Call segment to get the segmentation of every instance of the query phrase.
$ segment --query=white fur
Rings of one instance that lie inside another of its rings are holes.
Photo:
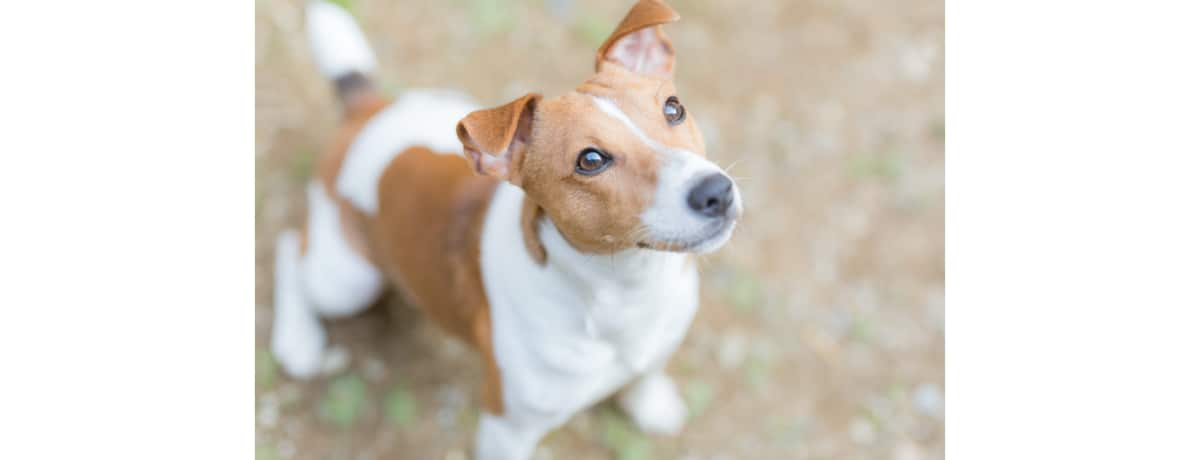
[[[316,312],[328,317],[342,317],[354,314],[366,308],[378,297],[384,282],[382,274],[361,255],[352,249],[344,234],[337,206],[320,182],[314,181],[308,185],[308,250],[303,261],[303,279],[310,303]]]
[[[517,187],[502,182],[496,191],[486,217],[481,245],[481,269],[491,310],[493,345],[503,381],[504,416],[481,418],[477,449],[482,458],[526,458],[543,434],[564,422],[567,418],[603,398],[640,375],[657,372],[683,338],[698,306],[698,275],[683,254],[635,249],[604,256],[582,254],[569,245],[550,221],[542,220],[538,231],[549,257],[544,267],[532,260],[523,242],[519,218],[524,193]],[[660,397],[678,401],[673,386],[656,384],[653,390],[636,399],[631,413],[641,413],[648,427],[668,429],[676,426],[674,402],[661,402]]]
[[[348,12],[339,6],[322,1],[314,1],[308,5],[306,13],[308,39],[317,65],[322,75],[332,80],[354,71],[367,74],[375,69],[376,61],[373,52],[354,19]]]
[[[275,300],[273,330],[271,342],[272,353],[285,372],[297,378],[311,378],[319,372],[321,365],[321,352],[324,347],[326,338],[324,331],[315,313],[307,306],[300,271],[299,238],[295,231],[287,231],[278,237],[276,247],[275,276]]]
[[[638,73],[664,75],[670,72],[672,56],[667,52],[663,44],[657,37],[657,27],[646,27],[628,34],[616,41],[610,49],[608,57],[616,60],[629,70]]]
[[[670,435],[678,434],[687,418],[688,409],[678,392],[673,381],[660,371],[645,375],[623,392],[619,400],[621,406],[641,430],[651,433]]]
[[[337,180],[337,191],[361,211],[374,215],[378,210],[378,181],[384,170],[399,153],[412,146],[425,146],[436,152],[461,154],[462,147],[455,132],[457,121],[478,108],[470,98],[458,92],[437,90],[413,90],[405,93],[384,110],[377,114],[366,124],[350,147]]]
[[[377,298],[384,284],[384,279],[377,269],[351,248],[345,238],[336,204],[319,181],[312,181],[307,188],[308,205],[307,250],[303,256],[299,256],[299,241],[294,231],[288,231],[281,236],[277,246],[275,319],[272,340],[273,353],[289,375],[303,379],[313,377],[319,372],[326,342],[325,332],[320,322],[320,317],[340,317],[352,315],[365,309]]]
[[[700,180],[712,174],[725,174],[718,166],[690,150],[666,146],[651,138],[611,100],[593,95],[596,106],[604,113],[620,121],[644,143],[659,154],[661,163],[658,173],[658,181],[654,199],[651,205],[641,216],[642,223],[648,228],[650,238],[660,242],[684,243],[692,251],[702,253],[718,249],[730,238],[734,227],[732,221],[723,222],[701,217],[687,206],[687,195]],[[735,184],[733,188],[734,199],[730,209],[736,214],[740,214],[742,205],[739,191]]]

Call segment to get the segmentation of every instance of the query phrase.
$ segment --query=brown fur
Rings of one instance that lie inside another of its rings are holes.
[[[355,208],[344,198],[336,194],[336,181],[350,146],[361,129],[375,114],[387,107],[389,100],[375,93],[357,94],[345,107],[345,116],[333,142],[319,157],[315,170],[315,177],[338,207],[339,217],[343,232],[352,249],[376,265],[373,252],[369,250],[363,227],[365,216]],[[305,254],[307,249],[307,219],[300,229],[301,254]]]
[[[700,155],[706,154],[703,139],[694,121],[689,116],[681,125],[669,126],[662,114],[662,106],[668,97],[675,95],[674,85],[668,80],[634,74],[614,64],[604,63],[602,70],[571,93],[558,98],[541,102],[537,107],[531,140],[520,165],[521,187],[555,224],[570,244],[582,252],[606,254],[653,242],[643,241],[640,216],[651,203],[657,183],[657,172],[661,160],[658,153],[639,139],[625,125],[597,109],[591,95],[610,99],[654,140],[663,145],[691,150]],[[614,165],[596,177],[575,174],[575,162],[579,152],[588,147],[596,147],[614,156]]]
[[[399,154],[380,177],[380,213],[373,218],[365,215],[336,193],[336,181],[350,146],[364,125],[391,102],[377,94],[360,94],[346,105],[345,118],[330,148],[319,157],[315,176],[337,205],[343,234],[353,249],[382,271],[415,305],[420,307],[441,327],[480,351],[485,363],[484,402],[487,410],[498,414],[503,412],[499,371],[492,352],[490,317],[479,271],[479,237],[484,213],[496,184],[496,180],[475,175],[460,156],[438,155],[419,147]],[[302,252],[307,244],[307,228],[301,227]]]
[[[645,27],[656,26],[678,20],[679,16],[672,8],[660,0],[642,0],[633,6],[611,35],[599,48],[596,55],[595,70],[599,73],[602,64],[609,59],[609,52],[620,39]],[[661,27],[655,27],[655,34],[664,47],[667,54],[674,55],[674,49]],[[665,71],[665,75],[669,76],[673,66],[669,66]]]
[[[393,283],[401,288],[411,302],[421,308],[441,327],[479,350],[485,362],[485,404],[489,411],[500,414],[503,410],[498,369],[492,353],[490,316],[479,267],[480,236],[487,206],[497,183],[494,179],[475,175],[460,156],[440,155],[416,146],[398,155],[381,176],[379,190],[379,213],[369,224],[369,234],[384,272]]]
[[[540,95],[531,93],[500,107],[472,112],[460,121],[456,129],[457,135],[464,147],[464,153],[471,161],[478,173],[508,180],[520,186],[520,169],[529,139],[534,110],[541,99]]]
[[[546,249],[542,243],[538,234],[538,226],[541,220],[544,216],[544,211],[532,199],[525,197],[522,206],[521,220],[522,232],[525,245],[532,258],[540,265],[545,265],[547,258]]]

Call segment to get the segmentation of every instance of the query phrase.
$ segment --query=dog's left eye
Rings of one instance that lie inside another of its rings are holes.
[[[580,152],[577,158],[576,165],[576,172],[587,176],[595,175],[603,171],[608,168],[612,161],[612,157],[606,153],[594,148],[589,147]]]
[[[686,113],[685,109],[676,96],[670,96],[666,101],[663,108],[664,115],[668,123],[673,126],[683,122],[686,117]]]

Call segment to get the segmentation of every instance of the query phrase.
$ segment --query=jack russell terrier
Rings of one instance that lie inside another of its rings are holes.
[[[319,318],[349,316],[370,306],[387,286],[394,286],[441,327],[478,350],[485,367],[483,389],[484,412],[477,428],[475,454],[480,459],[529,459],[541,437],[578,412],[619,391],[618,403],[639,428],[651,433],[677,434],[688,411],[664,366],[685,335],[698,305],[698,272],[691,254],[712,252],[727,242],[743,209],[738,188],[723,170],[705,158],[705,146],[695,120],[677,96],[672,80],[675,50],[660,26],[679,18],[662,0],[640,0],[596,53],[594,74],[574,90],[551,100],[531,93],[496,108],[480,109],[462,94],[444,91],[410,91],[391,101],[374,88],[369,77],[376,59],[348,12],[324,1],[310,4],[307,13],[309,39],[320,71],[335,83],[345,116],[333,146],[322,154],[307,192],[308,207],[305,225],[278,237],[275,273],[275,317],[271,348],[285,372],[299,379],[317,374],[326,338]]]

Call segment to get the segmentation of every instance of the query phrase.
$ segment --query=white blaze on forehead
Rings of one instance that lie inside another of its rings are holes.
[[[647,136],[645,132],[638,126],[612,101],[606,98],[595,96],[591,97],[599,109],[606,114],[620,121],[644,143],[648,145],[657,152],[661,154],[668,148]]]
[[[690,209],[687,203],[687,193],[702,178],[722,171],[717,165],[689,150],[666,146],[651,138],[611,100],[596,96],[591,97],[601,111],[621,122],[637,137],[657,153],[660,159],[655,196],[650,207],[641,214],[642,223],[649,229],[651,238],[660,241],[692,241],[707,232],[711,221],[698,215]],[[735,206],[740,206],[740,197],[735,187]]]

